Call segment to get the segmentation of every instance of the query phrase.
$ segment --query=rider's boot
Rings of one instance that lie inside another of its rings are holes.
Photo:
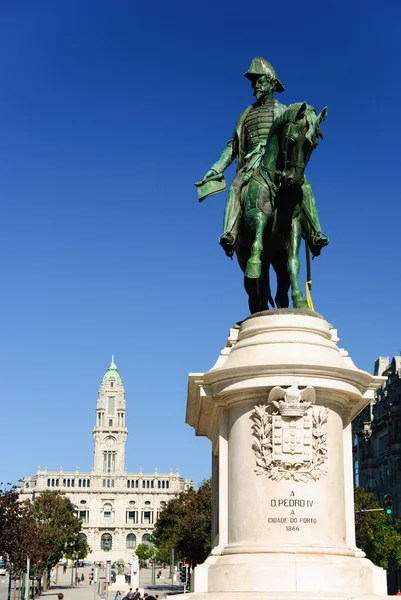
[[[313,256],[314,257],[319,256],[322,249],[329,244],[329,237],[321,231],[317,231],[312,233],[309,243],[310,250]]]
[[[232,232],[225,231],[219,238],[219,244],[221,245],[225,252],[228,257],[232,257],[235,251],[236,245],[236,236],[234,236]]]

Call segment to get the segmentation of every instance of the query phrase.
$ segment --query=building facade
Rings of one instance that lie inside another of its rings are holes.
[[[93,430],[94,448],[94,464],[91,472],[69,471],[48,471],[47,466],[43,470],[39,467],[35,476],[22,478],[21,491],[23,496],[34,500],[36,495],[45,490],[60,490],[65,492],[77,509],[77,513],[83,521],[83,532],[91,549],[89,560],[103,561],[123,558],[127,562],[131,561],[136,545],[143,542],[147,543],[161,509],[174,495],[193,486],[193,481],[181,478],[179,472],[159,473],[157,469],[152,473],[127,473],[125,469],[125,446],[128,433],[126,425],[126,403],[123,383],[113,357],[101,383],[97,401],[95,426]]]
[[[390,362],[388,357],[380,357],[375,361],[374,374],[385,377],[385,381],[375,394],[375,398],[358,416],[353,423],[354,482],[375,495],[380,504],[384,507],[384,497],[389,494],[392,498],[394,520],[401,517],[401,356],[396,356]]]

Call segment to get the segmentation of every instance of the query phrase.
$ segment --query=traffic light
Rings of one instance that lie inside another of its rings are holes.
[[[180,568],[180,581],[185,584],[186,583],[188,579],[188,575],[189,567],[184,565]]]
[[[391,515],[392,513],[392,499],[391,495],[387,494],[386,494],[384,498],[384,507],[386,514]]]

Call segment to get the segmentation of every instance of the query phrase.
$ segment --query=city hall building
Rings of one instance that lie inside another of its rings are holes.
[[[82,472],[78,470],[67,472],[60,468],[58,472],[39,468],[35,476],[22,478],[21,489],[22,496],[34,500],[36,495],[45,490],[62,490],[77,508],[77,512],[83,523],[83,532],[91,549],[88,560],[117,560],[123,557],[127,562],[131,560],[137,543],[147,543],[160,511],[173,496],[193,486],[193,480],[181,478],[179,472],[159,473],[157,469],[152,473],[127,473],[125,469],[125,447],[128,431],[126,425],[126,403],[123,383],[113,357],[100,385],[96,410],[96,423],[93,430],[94,446],[94,465],[91,472]]]

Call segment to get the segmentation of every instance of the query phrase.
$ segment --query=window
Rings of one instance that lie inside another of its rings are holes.
[[[86,485],[86,480],[83,480],[83,487],[87,486]]]
[[[107,524],[111,524],[112,522],[112,508],[111,504],[105,504],[103,508],[103,522]]]
[[[166,488],[169,488],[169,481],[166,481]]]
[[[359,462],[360,461],[356,460],[354,462],[354,484],[355,486],[359,486]]]
[[[145,480],[143,480],[142,483],[142,488],[145,488],[146,484]]]
[[[127,488],[130,488],[130,482],[131,484],[130,480],[127,480]]]
[[[145,501],[145,505],[149,506],[151,503],[150,501]]]
[[[143,523],[146,524],[150,524],[151,522],[151,512],[149,511],[145,511],[143,514]]]
[[[87,510],[83,510],[79,511],[79,518],[81,518],[84,524],[89,522],[89,511]]]
[[[145,533],[142,537],[142,543],[146,544],[147,546],[151,546],[151,542],[149,541],[150,535],[151,534]]]
[[[115,409],[115,397],[109,396],[108,399],[108,414],[110,415],[114,415]]]
[[[50,487],[50,479],[47,479],[47,486]]]
[[[104,452],[103,453],[103,472],[106,473],[114,473],[115,471],[115,461],[116,453],[112,451],[106,451]]]
[[[82,481],[80,478],[78,481],[78,487],[81,487],[82,485]]]
[[[129,510],[130,511],[126,511],[126,523],[134,524],[138,523],[138,512]]]
[[[384,435],[378,440],[379,446],[379,454],[385,454],[387,450],[388,434]]]
[[[129,534],[128,533],[126,540],[126,548],[135,548],[136,546],[136,538],[135,534],[131,534],[133,533]]]
[[[87,483],[87,487],[90,487],[90,481],[88,478]]]
[[[110,383],[110,387],[113,388],[114,386],[114,382],[111,381]]]
[[[80,503],[82,505],[86,505],[87,501],[85,500],[81,500]]]
[[[109,419],[109,425],[110,427],[113,426],[113,420],[111,419]]]
[[[132,501],[129,501],[129,505],[134,506],[135,505],[135,501],[134,500],[130,500]]]
[[[156,482],[158,483],[157,487],[160,488],[161,488],[161,482],[160,481]]]
[[[111,550],[112,548],[112,537],[110,534],[106,533],[101,536],[101,549],[107,551]]]

